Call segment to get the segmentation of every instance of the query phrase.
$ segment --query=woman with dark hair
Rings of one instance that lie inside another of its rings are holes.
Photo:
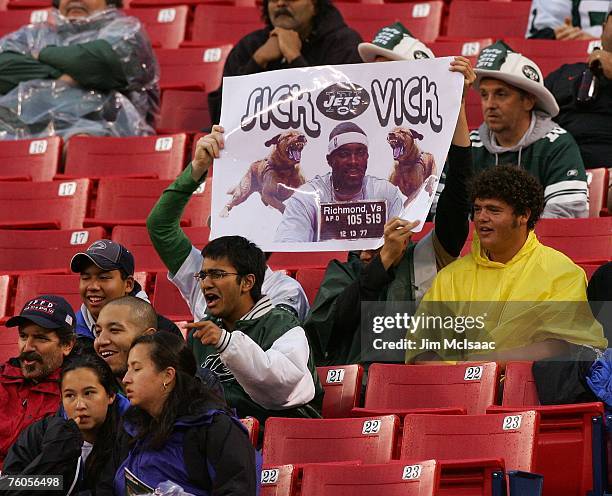
[[[138,337],[131,346],[128,358],[128,370],[123,380],[127,396],[132,406],[125,415],[124,428],[130,438],[130,452],[117,471],[114,483],[115,494],[135,494],[152,491],[162,483],[168,481],[195,495],[256,495],[256,456],[245,429],[220,398],[216,396],[196,377],[197,365],[193,354],[181,339],[167,332]]]
[[[102,358],[94,354],[83,354],[69,357],[63,368],[60,379],[62,405],[57,415],[36,422],[23,431],[8,453],[3,469],[3,474],[36,475],[63,475],[63,494],[69,495],[89,490],[94,495],[111,494],[102,490],[97,492],[97,487],[113,449],[117,436],[120,418],[129,406],[128,400],[117,394],[117,383],[111,370]],[[18,494],[17,490],[8,494]]]

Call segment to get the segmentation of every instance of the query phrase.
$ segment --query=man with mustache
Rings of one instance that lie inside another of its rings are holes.
[[[125,16],[120,10],[123,0],[55,0],[47,21],[26,26],[0,39],[0,139],[16,139],[57,135],[68,137],[75,134],[106,135],[139,135],[154,134],[153,126],[159,103],[159,69],[149,41],[138,19]]]
[[[75,326],[76,318],[72,309],[64,298],[53,295],[40,295],[26,302],[20,314],[7,320],[6,327],[19,327],[18,357],[10,359],[0,367],[0,468],[8,450],[23,429],[32,423],[56,412],[60,401],[60,393],[58,385],[59,371],[66,357],[71,352],[76,340]]]
[[[339,11],[329,0],[263,0],[262,15],[267,27],[249,34],[239,41],[229,55],[224,68],[224,76],[231,76],[251,74],[278,69],[306,67],[322,65],[334,65],[361,62],[356,48],[362,38],[357,33],[346,25]],[[218,123],[221,115],[222,87],[210,93],[208,99],[211,122]]]

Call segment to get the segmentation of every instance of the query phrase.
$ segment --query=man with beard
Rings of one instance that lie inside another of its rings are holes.
[[[264,0],[262,7],[266,27],[251,33],[240,40],[229,55],[224,68],[223,76],[245,75],[280,69],[343,64],[361,62],[356,48],[362,38],[357,33],[346,25],[339,11],[329,0]],[[211,122],[219,123],[221,113],[222,87],[208,95]]]
[[[0,469],[8,450],[23,429],[29,425],[56,412],[60,401],[60,393],[58,385],[59,373],[65,357],[71,352],[76,340],[75,327],[76,316],[68,303],[63,297],[51,295],[42,295],[29,300],[24,306],[20,314],[7,320],[6,327],[19,327],[19,356],[9,360],[0,367]]]

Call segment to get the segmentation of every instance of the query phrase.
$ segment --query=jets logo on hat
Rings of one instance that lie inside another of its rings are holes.
[[[533,67],[528,65],[524,65],[522,69],[523,74],[532,81],[539,82],[540,80],[537,70]]]

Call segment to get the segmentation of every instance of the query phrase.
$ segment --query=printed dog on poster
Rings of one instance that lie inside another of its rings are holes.
[[[388,135],[387,140],[393,151],[394,165],[393,170],[389,178],[390,182],[398,187],[407,198],[406,204],[410,203],[416,196],[421,188],[428,178],[437,175],[436,165],[433,155],[427,152],[421,151],[415,140],[423,140],[423,135],[414,130],[401,127],[395,127]],[[429,180],[428,185],[433,184]]]
[[[232,208],[244,202],[252,193],[259,192],[264,205],[273,207],[283,213],[285,208],[284,203],[293,193],[297,189],[305,183],[300,167],[301,155],[303,149],[307,142],[306,138],[302,133],[295,131],[288,131],[275,136],[265,143],[266,147],[273,147],[271,153],[265,158],[252,163],[238,185],[230,189],[227,193],[233,196],[220,213],[220,217],[227,217]]]

